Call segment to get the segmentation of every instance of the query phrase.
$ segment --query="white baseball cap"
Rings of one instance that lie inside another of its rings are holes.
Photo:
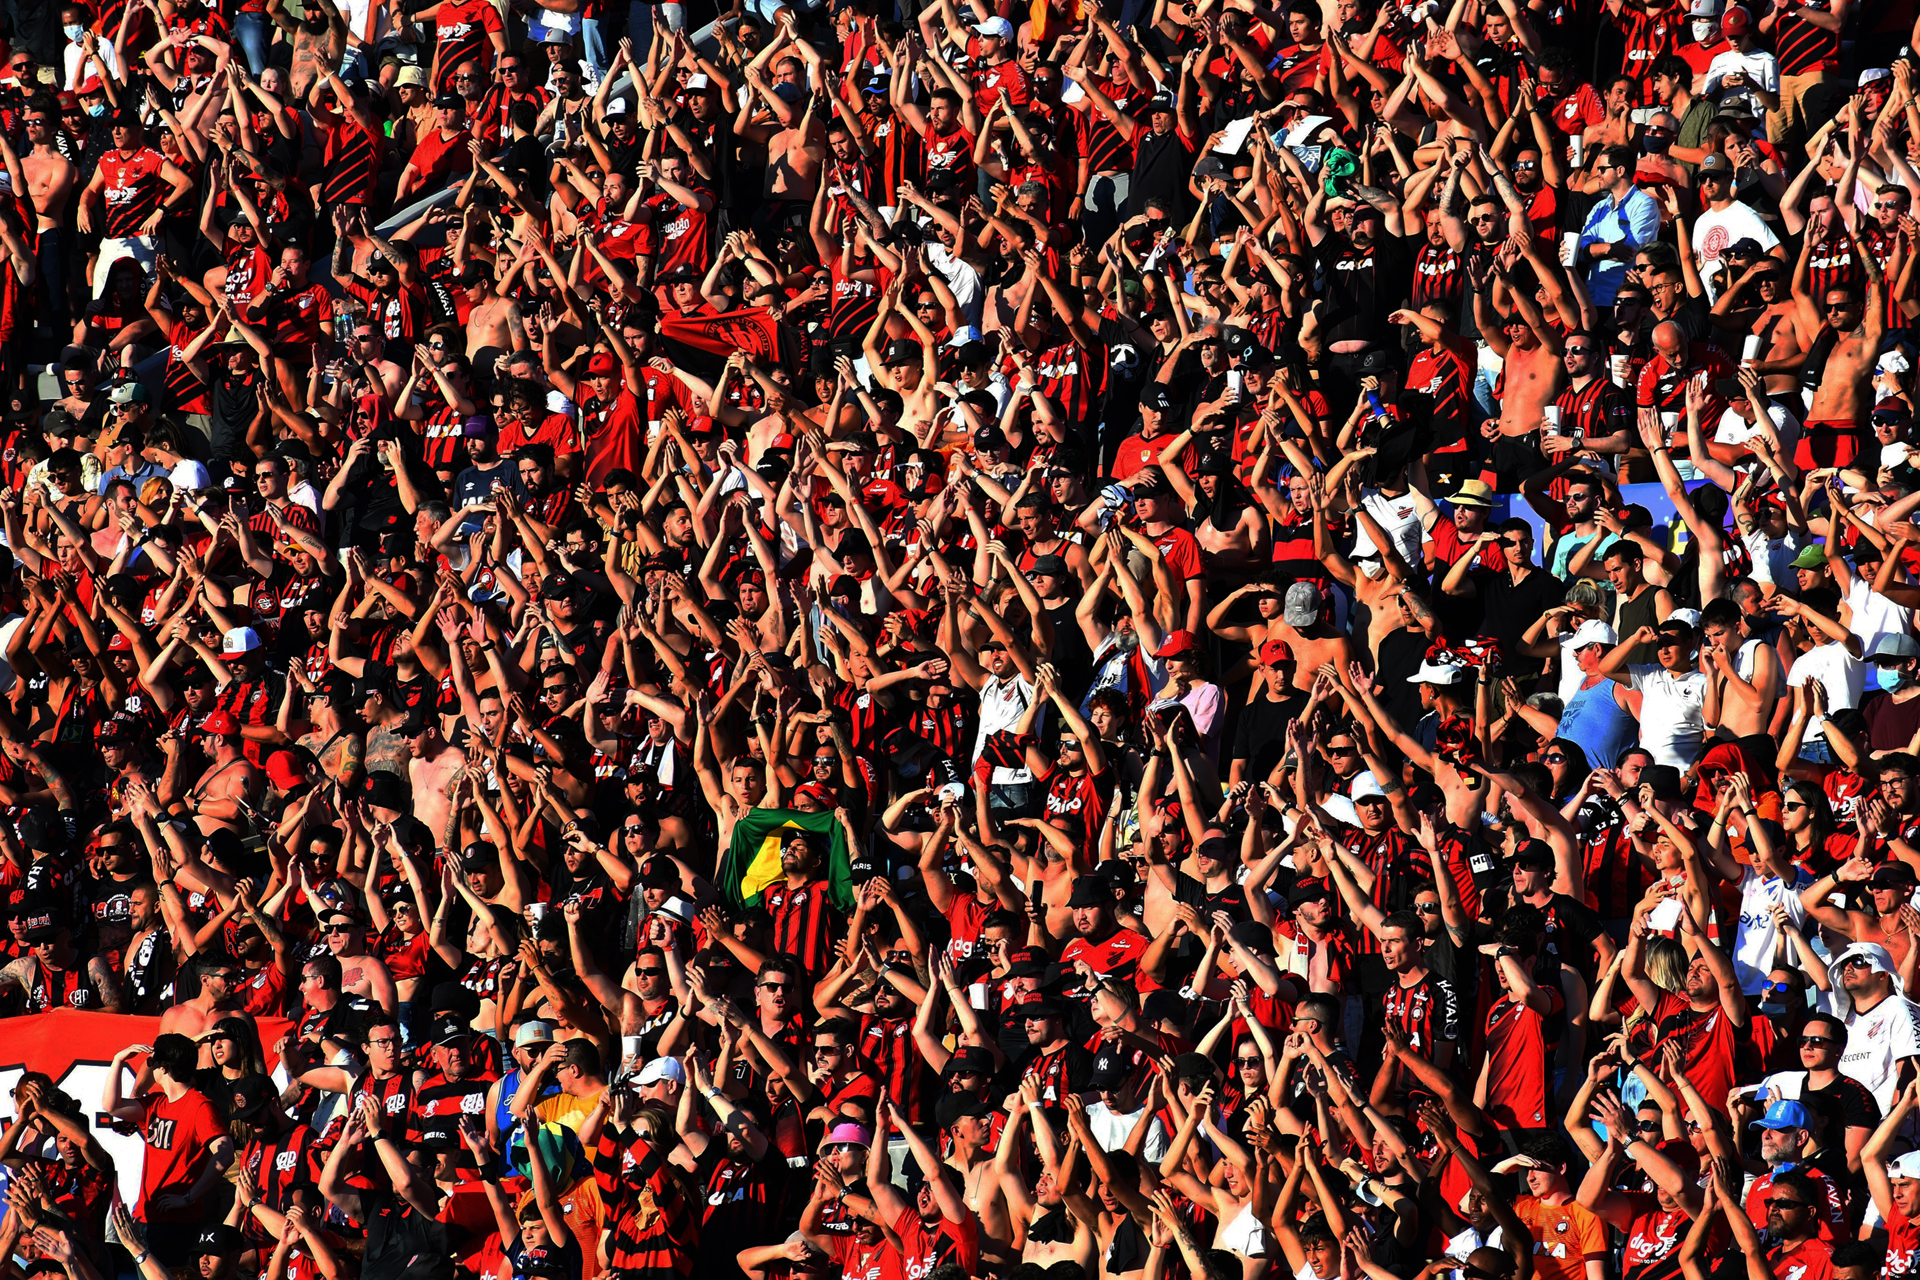
[[[638,1088],[659,1083],[664,1080],[684,1084],[686,1080],[685,1070],[681,1063],[672,1057],[663,1056],[652,1059],[634,1076],[634,1083]]]
[[[1596,643],[1611,646],[1618,644],[1618,637],[1614,628],[1605,621],[1597,619],[1587,619],[1572,634],[1568,642],[1572,649],[1577,650]]]
[[[1014,38],[1014,30],[1009,20],[1003,17],[995,17],[976,25],[973,30],[979,35],[985,37],[995,37],[1010,41]]]
[[[224,633],[221,646],[221,653],[225,655],[251,652],[262,647],[262,643],[254,628],[244,626],[231,629]]]

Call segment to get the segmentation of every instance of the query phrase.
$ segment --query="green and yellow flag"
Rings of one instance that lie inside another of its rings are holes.
[[[827,846],[823,871],[833,905],[844,911],[852,910],[854,902],[851,878],[850,855],[844,828],[832,812],[805,813],[795,810],[752,809],[735,824],[730,845],[717,872],[716,886],[724,897],[737,905],[760,906],[766,888],[782,879],[780,849],[796,831],[815,836],[815,847]]]

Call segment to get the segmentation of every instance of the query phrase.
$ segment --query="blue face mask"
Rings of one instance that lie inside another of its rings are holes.
[[[87,114],[91,117],[97,117],[104,116],[106,112],[106,106],[103,102],[98,104],[91,104],[86,107]]]
[[[1875,684],[1880,689],[1892,691],[1907,687],[1908,681],[1900,669],[1894,666],[1876,665],[1874,671]]]
[[[78,43],[83,37],[86,29],[80,24],[65,24],[62,28],[63,33],[70,42]]]

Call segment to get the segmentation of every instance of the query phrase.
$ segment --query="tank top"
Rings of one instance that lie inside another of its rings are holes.
[[[1592,687],[1580,690],[1566,704],[1559,725],[1560,735],[1580,745],[1593,768],[1610,769],[1614,767],[1622,753],[1637,741],[1638,722],[1618,705],[1611,679],[1604,678]]]
[[[1640,628],[1655,626],[1658,621],[1656,612],[1657,590],[1650,586],[1643,589],[1637,597],[1620,600],[1617,612],[1616,632],[1623,638],[1634,633]],[[1651,645],[1639,645],[1629,659],[1631,663],[1649,663],[1657,660]]]

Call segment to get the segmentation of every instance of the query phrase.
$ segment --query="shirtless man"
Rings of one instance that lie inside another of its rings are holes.
[[[717,818],[719,837],[722,842],[730,842],[732,830],[737,822],[766,796],[765,768],[761,763],[744,754],[734,757],[724,768],[725,785],[723,790],[720,773],[716,770],[706,718],[701,716],[698,723],[694,748],[694,766],[706,799]]]
[[[1318,589],[1312,583],[1296,581],[1287,588],[1282,616],[1268,625],[1268,639],[1280,639],[1294,655],[1293,687],[1309,693],[1323,664],[1332,663],[1336,672],[1346,671],[1356,652],[1350,638],[1321,618],[1321,602]]]
[[[470,360],[480,361],[483,352],[491,352],[486,358],[490,365],[492,355],[528,350],[529,345],[520,311],[515,301],[497,294],[491,273],[480,263],[470,263],[456,284],[466,292],[470,308],[466,328],[466,354]]]
[[[1804,240],[1792,279],[1792,292],[1802,331],[1819,336],[1826,321],[1836,336],[1808,412],[1805,429],[1796,446],[1794,462],[1803,471],[1819,467],[1844,467],[1853,461],[1862,448],[1876,394],[1871,381],[1885,326],[1884,279],[1872,254],[1859,240],[1855,230],[1842,224],[1856,263],[1867,281],[1864,300],[1858,287],[1850,282],[1833,284],[1816,300],[1809,291],[1810,258],[1814,236],[1811,230]]]
[[[914,310],[899,307],[906,276],[898,276],[882,292],[878,313],[863,340],[863,350],[870,372],[881,386],[901,396],[900,430],[909,437],[918,438],[925,426],[941,409],[935,388],[938,378],[937,360],[938,348],[934,336]],[[906,319],[920,345],[920,360],[888,363],[882,358],[882,345],[892,349],[895,345],[886,341],[888,318],[896,312]]]
[[[1784,678],[1778,654],[1767,640],[1747,637],[1740,609],[1731,599],[1723,598],[1710,602],[1702,615],[1703,665],[1710,680],[1702,715],[1710,728],[1718,729],[1718,738],[1735,740],[1768,733]]]
[[[243,755],[239,725],[230,713],[217,709],[206,716],[198,731],[204,753],[212,763],[174,803],[186,815],[190,816],[204,836],[221,827],[239,833],[244,807],[259,799],[264,788],[260,771]],[[177,732],[162,739],[168,760],[162,793],[178,796],[184,752],[182,739]]]
[[[63,323],[67,312],[64,291],[65,215],[75,187],[79,169],[54,146],[59,121],[52,111],[29,106],[21,115],[29,150],[18,162],[35,209],[35,230],[39,233],[37,255],[41,272],[48,285],[56,323]]]
[[[196,1039],[222,1019],[230,1017],[243,1018],[251,1024],[254,1019],[240,1007],[239,992],[240,969],[232,958],[220,952],[201,952],[192,960],[200,980],[200,993],[191,999],[173,1004],[162,1013],[158,1035],[177,1033]],[[208,1065],[209,1059],[203,1053],[203,1065]]]
[[[340,990],[344,994],[377,1002],[390,1016],[397,1012],[397,994],[394,981],[384,962],[366,951],[366,925],[349,911],[335,910],[325,913],[320,921],[325,942],[341,966]]]
[[[379,325],[362,314],[355,317],[350,334],[347,361],[357,365],[361,375],[371,383],[377,383],[387,397],[394,396],[406,379],[406,372],[396,363],[385,358],[384,349],[385,336]],[[342,370],[337,368],[333,371],[336,377],[342,376]]]
[[[266,15],[290,37],[293,48],[289,84],[292,97],[297,101],[304,101],[315,86],[324,84],[327,71],[339,66],[347,45],[349,33],[346,21],[332,0],[317,0],[316,5],[303,7],[304,19],[296,20],[286,11],[284,0],[268,0]]]
[[[1516,309],[1497,325],[1487,290],[1474,290],[1475,319],[1490,348],[1503,360],[1501,411],[1497,426],[1482,428],[1488,438],[1525,436],[1541,429],[1545,406],[1554,403],[1565,383],[1566,374],[1562,354],[1563,340],[1547,322],[1528,289],[1509,287],[1509,295]],[[1493,273],[1511,286],[1505,267],[1495,260]]]
[[[1007,1211],[1016,1221],[1025,1219],[1020,1260],[1046,1269],[1057,1262],[1076,1262],[1088,1275],[1093,1273],[1096,1262],[1094,1229],[1069,1202],[1051,1162],[1037,1178],[1031,1196],[1018,1170],[1008,1167],[1001,1170],[1001,1191],[1007,1201]],[[1008,1122],[1000,1140],[1004,1147],[1010,1143],[1023,1117],[1037,1127],[1050,1124],[1038,1099],[1039,1079],[1029,1075],[1011,1104]],[[1050,1229],[1038,1230],[1045,1223]]]
[[[429,715],[420,720],[409,719],[400,729],[401,736],[409,739],[406,755],[406,765],[413,798],[413,814],[438,838],[445,828],[450,810],[452,792],[462,779],[467,760],[464,751],[448,743],[441,735],[437,716]]]
[[[1798,392],[1798,376],[1814,333],[1799,331],[1799,311],[1788,287],[1788,268],[1780,260],[1765,254],[1744,270],[1715,302],[1714,314],[1740,318],[1746,307],[1759,306],[1744,331],[1760,336],[1759,350],[1751,365],[1764,377],[1764,388],[1771,396]]]

